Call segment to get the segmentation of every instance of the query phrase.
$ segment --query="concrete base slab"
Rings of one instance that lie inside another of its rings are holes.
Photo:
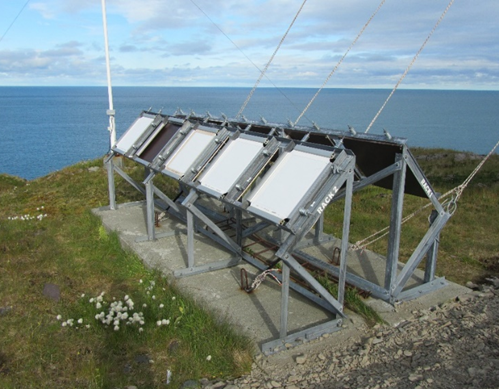
[[[279,337],[281,295],[280,286],[268,277],[255,292],[248,294],[240,289],[240,269],[246,269],[251,280],[259,271],[241,260],[237,266],[177,279],[174,281],[182,291],[193,297],[198,303],[219,315],[222,319],[227,320],[254,340],[259,345]],[[118,232],[123,245],[137,254],[147,266],[158,270],[173,280],[173,272],[187,268],[187,232],[184,224],[171,217],[164,218],[156,230],[156,234],[165,237],[152,241],[143,240],[147,234],[145,201],[126,204],[118,205],[116,210],[110,210],[106,207],[93,210],[94,214],[100,217],[106,229]],[[412,311],[431,307],[470,292],[467,288],[450,283],[446,287],[408,302],[404,302],[393,306],[381,300],[370,298],[366,302],[374,308],[389,325],[395,326],[404,320]],[[288,327],[290,333],[330,321],[335,317],[299,294],[290,292]],[[384,279],[385,265],[384,257],[365,250],[361,252],[351,252],[348,256],[348,271],[363,277],[381,285]],[[233,254],[198,232],[195,236],[195,266],[233,259]],[[365,326],[361,318],[351,312],[346,311],[349,318],[344,321],[344,329],[322,339],[330,338],[338,340],[343,337],[357,337]],[[329,261],[333,246],[340,244],[334,239],[317,246],[303,249],[309,253]],[[422,273],[416,273],[407,286],[417,285],[422,282]]]

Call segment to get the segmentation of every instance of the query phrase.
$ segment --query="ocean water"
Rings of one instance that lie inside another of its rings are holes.
[[[0,172],[31,179],[37,178],[78,162],[103,156],[109,149],[108,119],[106,112],[108,106],[107,87],[0,87],[0,136],[2,148],[0,155]],[[487,153],[499,138],[499,91],[456,91],[398,90],[394,95],[369,132],[382,133],[384,128],[394,136],[407,138],[409,146],[440,147],[483,154]],[[170,115],[179,107],[185,112],[193,110],[198,114],[209,112],[215,117],[223,113],[230,117],[235,116],[249,93],[249,88],[114,87],[113,91],[118,138],[141,112],[150,108]],[[359,132],[365,130],[389,94],[390,90],[324,89],[298,124],[309,126],[314,121],[319,127],[346,130],[350,124]],[[315,93],[316,89],[288,88],[281,89],[259,88],[243,113],[249,120],[258,120],[262,117],[271,122],[285,123],[289,120],[294,122]]]

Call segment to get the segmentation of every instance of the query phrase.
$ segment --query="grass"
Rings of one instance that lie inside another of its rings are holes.
[[[177,387],[190,379],[236,376],[248,371],[252,361],[252,345],[248,340],[180,294],[174,285],[160,275],[146,268],[136,256],[122,249],[116,235],[106,233],[99,220],[90,213],[89,209],[107,204],[107,177],[103,168],[91,173],[88,168],[103,166],[101,160],[79,164],[43,178],[28,182],[0,174],[0,334],[0,387],[5,388],[80,388],[112,388],[133,385],[150,388],[165,387],[168,369],[171,373],[171,387]],[[127,294],[135,303],[134,312],[143,314],[145,325],[120,325],[118,332],[95,319],[95,315],[110,308],[105,304],[100,309],[88,301],[102,292],[105,302],[122,301]],[[117,179],[117,191],[120,201],[136,200],[137,195],[123,182]],[[46,284],[56,285],[60,291],[60,300],[55,302],[43,294]],[[169,324],[158,326],[157,320],[169,320]],[[61,325],[73,318],[73,326]],[[48,216],[37,219],[40,214]]]
[[[344,304],[345,308],[350,310],[356,313],[364,319],[366,324],[371,327],[377,324],[384,324],[385,322],[378,313],[364,302],[364,298],[360,294],[358,290],[352,287],[347,286],[345,287]],[[338,296],[338,284],[331,281],[326,275],[317,274],[316,277],[320,284],[334,296]]]
[[[138,258],[121,248],[117,236],[105,232],[99,221],[88,209],[108,204],[107,177],[100,160],[79,164],[30,182],[14,177],[0,174],[0,334],[0,388],[112,388],[133,385],[150,388],[165,387],[168,369],[172,372],[171,388],[191,379],[236,376],[248,371],[252,361],[252,347],[249,341],[183,296],[160,275],[144,267]],[[479,281],[489,276],[499,276],[499,227],[495,215],[499,214],[499,157],[494,155],[463,194],[457,210],[441,234],[437,273],[455,282]],[[443,193],[461,183],[479,162],[474,156],[445,150],[413,149],[435,190]],[[388,225],[391,205],[390,192],[376,187],[368,187],[354,195],[350,242],[356,242]],[[139,332],[140,325],[120,326],[119,331],[96,320],[95,315],[110,308],[107,304],[99,309],[89,299],[98,297],[102,291],[106,302],[123,301],[126,294],[134,300],[136,311],[144,314],[143,332]],[[424,211],[403,226],[400,258],[407,259],[426,230],[428,211]],[[326,232],[341,236],[343,204],[334,204],[326,209]],[[144,197],[117,176],[116,191],[118,202],[140,200]],[[403,209],[406,215],[426,204],[426,200],[406,195]],[[50,283],[60,288],[60,301],[53,301],[43,295],[44,286]],[[143,169],[125,162],[125,171],[137,179],[143,178]],[[386,253],[386,237],[367,247],[379,253]],[[175,185],[168,181],[154,180],[170,195],[175,192]],[[349,288],[346,298],[347,307],[359,298]],[[68,319],[74,319],[73,326],[61,326]],[[169,324],[158,326],[157,320],[170,320]],[[360,305],[353,310],[365,309]]]

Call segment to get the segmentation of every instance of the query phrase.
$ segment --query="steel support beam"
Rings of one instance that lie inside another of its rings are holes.
[[[147,234],[148,240],[151,241],[155,240],[155,215],[154,192],[154,188],[153,181],[149,180],[145,185],[146,191],[146,214]]]
[[[398,170],[394,173],[392,195],[392,199],[389,236],[387,256],[384,285],[385,289],[390,290],[393,288],[397,274],[397,269],[400,243],[402,220],[402,216],[404,197],[404,190],[406,174],[406,162],[403,154],[396,154],[396,164],[400,165],[400,170]]]
[[[436,267],[438,253],[440,234],[438,234],[433,244],[430,248],[427,254],[424,278],[424,282],[427,283],[432,281],[435,279]],[[430,216],[430,226],[435,220],[438,214],[437,211],[433,210]]]
[[[115,171],[124,179],[137,190],[144,195],[146,194],[146,192],[144,188],[139,185],[141,184],[139,184],[126,174],[125,172],[115,165],[114,166],[114,171]]]
[[[290,274],[290,269],[287,264],[283,261],[282,268],[282,275],[281,298],[281,306],[280,329],[280,338],[282,339],[286,338],[287,334],[288,322],[289,298]]]
[[[399,274],[391,292],[392,298],[396,298],[402,291],[408,280],[412,275],[424,256],[435,242],[441,230],[444,226],[451,216],[452,215],[446,212],[441,212],[437,217],[431,226]]]
[[[104,163],[106,167],[107,171],[108,183],[109,205],[109,209],[112,210],[116,210],[116,200],[115,189],[114,168],[114,164],[113,162],[112,157],[107,159]]]

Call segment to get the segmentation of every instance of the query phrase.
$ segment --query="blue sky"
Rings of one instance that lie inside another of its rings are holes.
[[[263,69],[304,0],[194,0],[195,4],[189,0],[107,0],[108,25],[113,85],[164,86],[253,86],[260,72],[252,63]],[[0,6],[0,86],[17,85],[106,85],[103,32],[100,0],[30,0],[15,22],[9,27],[27,0],[3,0]],[[411,88],[499,90],[499,0],[456,0],[400,87]],[[379,0],[308,0],[267,73],[272,82],[264,79],[260,86],[299,87],[319,88],[379,4]],[[392,88],[405,71],[450,0],[386,0],[384,5],[328,83],[328,87],[373,88]]]

